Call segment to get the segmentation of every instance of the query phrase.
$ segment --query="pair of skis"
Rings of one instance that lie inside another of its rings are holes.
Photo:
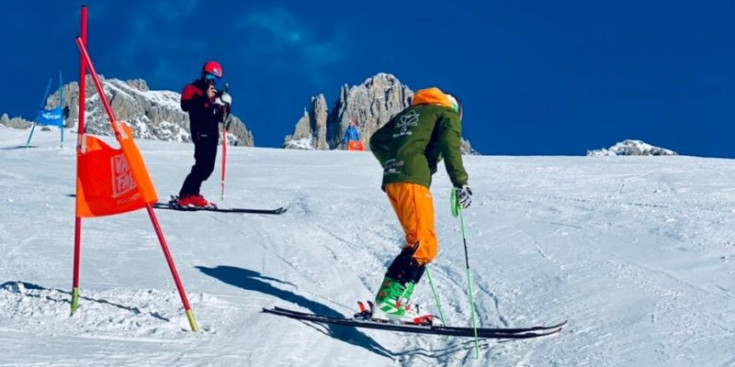
[[[280,207],[273,209],[265,209],[243,208],[221,208],[214,206],[201,207],[187,206],[181,206],[177,205],[177,196],[172,196],[170,202],[159,202],[153,204],[153,208],[183,211],[208,211],[226,213],[256,214],[277,215],[284,214],[288,209],[284,207]]]
[[[291,310],[279,307],[269,309],[263,308],[262,312],[286,317],[303,321],[344,326],[375,329],[409,333],[465,337],[475,337],[475,330],[470,327],[463,327],[406,323],[393,323],[381,320],[323,316]],[[477,328],[477,337],[488,339],[528,339],[551,335],[559,333],[568,322],[564,321],[550,326],[537,326],[522,328]]]

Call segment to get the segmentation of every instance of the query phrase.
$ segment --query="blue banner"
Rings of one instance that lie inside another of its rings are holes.
[[[59,107],[49,110],[43,109],[38,112],[36,119],[36,123],[40,125],[58,126],[60,127],[64,126],[63,111],[61,107]]]

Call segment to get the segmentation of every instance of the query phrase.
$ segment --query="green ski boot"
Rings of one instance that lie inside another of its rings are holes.
[[[375,304],[373,312],[373,318],[380,319],[384,319],[399,320],[407,318],[412,320],[414,315],[408,311],[412,308],[407,306],[414,289],[415,283],[408,282],[405,285],[386,275],[375,299]]]

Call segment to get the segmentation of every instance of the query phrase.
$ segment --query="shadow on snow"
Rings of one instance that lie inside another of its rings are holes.
[[[241,268],[229,266],[219,266],[212,268],[197,266],[200,271],[225,283],[247,290],[259,292],[273,296],[307,309],[316,314],[333,317],[344,317],[339,312],[323,304],[314,301],[289,291],[274,287],[268,281],[283,284],[289,284],[274,278],[263,276],[257,272]],[[318,324],[326,327],[326,334],[332,337],[354,345],[362,347],[374,353],[393,359],[395,354],[387,350],[370,337],[353,327],[349,326],[328,325]],[[292,322],[296,320],[288,320],[284,318],[284,322]],[[311,323],[303,322],[310,325]]]
[[[9,281],[4,283],[0,284],[0,291],[8,291],[13,293],[22,294],[26,297],[35,297],[40,299],[44,299],[48,301],[71,304],[71,300],[72,292],[53,288],[46,288],[36,284],[19,281]],[[80,295],[78,299],[106,305],[136,314],[147,314],[156,319],[166,322],[172,321],[156,312],[146,312],[142,311],[138,308],[115,303],[104,299],[97,299]],[[53,293],[58,293],[68,295],[69,299],[62,299],[51,296]],[[25,293],[25,290],[41,291],[42,292],[47,291],[52,294],[37,294]]]

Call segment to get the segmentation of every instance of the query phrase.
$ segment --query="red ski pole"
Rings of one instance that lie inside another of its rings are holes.
[[[224,116],[222,124],[223,132],[222,145],[222,162],[221,185],[221,200],[224,200],[225,181],[226,175],[226,166],[227,144],[227,131],[229,115],[229,111],[226,110],[229,109],[229,106],[226,107]],[[228,93],[229,85],[225,82],[224,93]]]
[[[224,200],[225,181],[226,173],[226,165],[227,143],[227,133],[226,126],[223,122],[223,126],[222,128],[223,132],[222,147],[222,162],[221,185],[221,200]]]

